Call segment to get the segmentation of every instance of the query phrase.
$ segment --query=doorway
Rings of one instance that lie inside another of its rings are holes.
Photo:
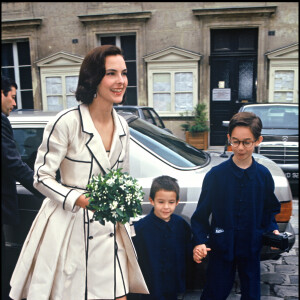
[[[210,145],[215,146],[224,145],[226,140],[227,128],[222,125],[222,121],[229,120],[239,109],[243,105],[249,103],[256,103],[257,58],[258,28],[252,28],[250,29],[217,29],[211,30],[210,82]]]

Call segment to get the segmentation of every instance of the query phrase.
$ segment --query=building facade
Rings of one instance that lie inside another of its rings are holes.
[[[210,128],[209,137],[209,145],[224,145],[226,129],[222,127],[222,120],[228,120],[244,103],[277,102],[298,103],[298,24],[299,6],[297,2],[123,2],[2,2],[2,73],[15,79],[19,87],[17,97],[18,108],[33,108],[47,110],[60,110],[77,104],[74,97],[81,63],[87,52],[97,46],[105,44],[116,44],[123,49],[128,71],[129,84],[127,94],[127,104],[153,106],[163,118],[167,126],[179,137],[184,137],[180,124],[184,122],[182,114],[193,109],[197,103],[206,103]]]

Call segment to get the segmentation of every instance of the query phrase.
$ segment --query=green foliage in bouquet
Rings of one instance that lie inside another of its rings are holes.
[[[106,221],[115,224],[119,222],[123,224],[128,223],[131,217],[135,217],[142,214],[142,209],[141,205],[144,195],[142,188],[137,182],[137,180],[132,177],[127,173],[120,171],[123,169],[118,169],[116,170],[112,170],[104,176],[100,174],[97,176],[93,176],[90,182],[87,186],[87,192],[86,197],[90,197],[89,201],[89,205],[87,208],[94,211],[93,219],[99,221],[103,226]]]

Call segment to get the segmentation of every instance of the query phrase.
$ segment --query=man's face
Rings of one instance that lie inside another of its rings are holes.
[[[4,94],[2,89],[1,92],[1,108],[3,113],[7,116],[9,116],[10,113],[16,105],[16,89],[15,87],[11,87],[11,91],[8,92],[6,97]]]

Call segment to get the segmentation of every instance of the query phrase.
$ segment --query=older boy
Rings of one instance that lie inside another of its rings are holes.
[[[140,299],[167,300],[176,300],[178,295],[185,292],[186,263],[188,259],[192,260],[191,236],[191,230],[189,225],[184,219],[177,215],[173,214],[175,209],[179,202],[179,187],[175,178],[167,176],[161,176],[154,179],[151,187],[149,200],[153,207],[151,213],[134,224],[136,235],[133,240],[137,253],[139,263],[150,293],[150,295],[142,295]]]
[[[262,124],[260,118],[250,112],[241,112],[234,115],[229,124],[228,140],[232,147],[233,154],[228,160],[213,168],[206,175],[197,208],[192,217],[191,222],[196,247],[194,249],[194,260],[199,263],[207,255],[207,251],[211,251],[210,253],[207,274],[207,282],[200,299],[216,300],[227,299],[233,285],[236,267],[240,276],[242,300],[260,300],[260,252],[262,244],[262,233],[272,231],[277,234],[279,233],[277,224],[274,217],[280,210],[280,204],[274,193],[274,182],[268,169],[256,162],[252,156],[254,149],[263,139],[261,135]],[[208,221],[211,214],[211,222]]]

